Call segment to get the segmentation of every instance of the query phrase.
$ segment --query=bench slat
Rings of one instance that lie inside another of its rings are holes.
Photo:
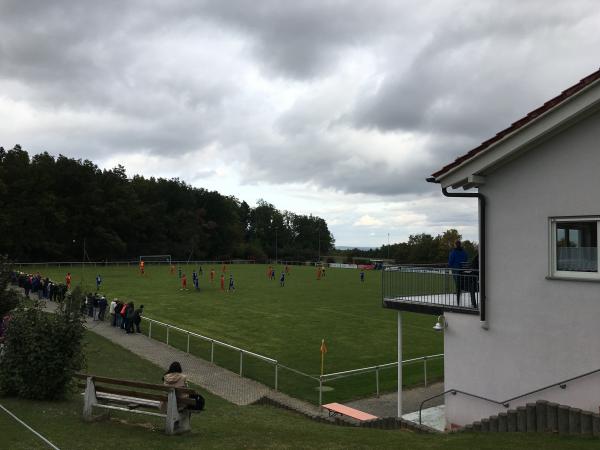
[[[369,420],[377,419],[378,417],[350,407],[337,403],[331,403],[329,404],[321,405],[325,408],[331,411],[345,415],[362,421]]]
[[[129,390],[119,389],[112,388],[108,386],[99,385],[95,385],[95,390],[97,394],[102,393],[113,394],[119,396],[125,396],[152,401],[167,402],[169,398],[165,395]],[[194,399],[186,398],[178,398],[177,403],[181,405],[195,406],[196,403]],[[85,389],[86,385],[82,383],[78,383],[78,386]]]
[[[128,408],[109,405],[99,404],[95,404],[94,407],[123,411],[128,412],[133,412],[138,414],[142,414],[160,417],[166,417],[166,414],[151,412],[152,411],[134,410]]]
[[[173,388],[162,384],[156,384],[141,382],[119,379],[98,376],[90,374],[76,373],[74,377],[84,380],[89,377],[93,378],[95,383],[104,383],[131,387],[135,387],[152,390],[156,390],[168,392]],[[175,388],[178,392],[188,394],[198,394],[195,390],[188,388],[179,387]]]
[[[121,403],[129,404],[133,404],[144,407],[160,409],[161,407],[161,401],[142,399],[142,398],[127,396],[123,396],[110,393],[98,392],[97,391],[96,396],[98,399]]]
[[[106,393],[124,396],[135,397],[142,399],[157,401],[162,401],[166,402],[169,398],[165,395],[156,394],[150,393],[140,392],[132,390],[117,389],[110,387],[106,386],[102,386],[96,385],[95,389],[97,393]]]

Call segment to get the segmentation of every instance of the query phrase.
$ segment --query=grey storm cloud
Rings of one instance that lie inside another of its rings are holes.
[[[402,164],[393,164],[377,155],[377,149],[367,149],[363,151],[348,147],[321,136],[317,132],[285,137],[285,145],[269,144],[259,144],[252,146],[251,155],[245,168],[244,179],[249,183],[257,183],[267,179],[276,184],[297,183],[307,183],[348,193],[363,193],[386,196],[430,192],[439,188],[424,183],[424,175],[430,166],[420,158],[401,158]]]
[[[32,141],[46,149],[54,144],[56,153],[65,150],[86,157],[102,152],[144,151],[169,156],[179,156],[207,145],[215,140],[219,121],[224,121],[223,99],[229,98],[238,89],[231,74],[198,75],[192,61],[184,59],[165,62],[168,50],[155,51],[153,44],[169,34],[177,24],[184,29],[191,26],[158,8],[148,10],[146,2],[125,2],[33,1],[25,0],[0,2],[0,81],[14,88],[9,94],[14,101],[30,103],[36,110],[57,115],[56,123],[36,130],[46,135],[42,143],[33,136]],[[58,117],[66,111],[89,118],[82,124],[62,122]],[[57,137],[53,133],[62,133],[68,139]]]
[[[566,88],[559,80],[573,83],[595,69],[596,61],[589,61],[582,48],[570,53],[566,49],[581,46],[590,49],[599,43],[597,38],[580,40],[580,36],[589,35],[600,15],[593,2],[583,1],[555,4],[550,9],[544,1],[514,2],[481,2],[460,10],[460,14],[445,22],[439,24],[408,66],[397,67],[392,60],[383,72],[383,80],[375,90],[366,89],[358,100],[353,113],[354,125],[361,127],[372,127],[385,131],[403,130],[427,132],[441,136],[448,134],[482,139],[503,128],[546,100],[545,96],[559,94],[548,92],[547,87],[552,85]]]
[[[409,2],[403,1],[391,1],[359,2],[351,0],[306,0],[298,2],[289,2],[277,0],[262,0],[249,7],[247,2],[220,1],[204,2],[199,11],[212,17],[247,34],[253,38],[254,50],[261,64],[279,73],[295,78],[308,78],[321,76],[333,67],[338,60],[340,51],[349,47],[361,47],[381,38],[382,33],[389,33],[393,31],[407,33],[412,26],[404,20]],[[412,1],[412,10],[419,9]]]

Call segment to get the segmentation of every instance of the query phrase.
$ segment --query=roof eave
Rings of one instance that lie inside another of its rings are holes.
[[[540,115],[530,122],[508,134],[463,162],[438,175],[434,174],[431,178],[433,182],[440,183],[442,187],[467,188],[469,177],[476,176],[484,176],[497,167],[524,151],[534,147],[540,142],[552,136],[588,116],[600,108],[600,78],[553,108]]]

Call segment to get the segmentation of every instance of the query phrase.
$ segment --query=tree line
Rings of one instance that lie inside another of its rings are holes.
[[[346,256],[349,261],[356,257],[360,257],[372,259],[389,259],[401,264],[447,264],[449,254],[457,240],[461,240],[463,248],[465,249],[471,260],[479,250],[477,244],[469,240],[462,240],[461,234],[455,229],[449,229],[444,232],[435,236],[425,233],[410,235],[407,241],[383,246],[379,248],[367,250],[354,249],[339,251],[337,253]]]
[[[0,253],[18,261],[103,260],[116,260],[154,254],[169,254],[175,259],[274,259],[313,260],[333,249],[334,239],[325,220],[319,217],[279,210],[265,200],[259,200],[254,207],[234,197],[192,186],[178,179],[148,178],[138,175],[128,178],[123,166],[102,170],[91,161],[51,155],[46,152],[31,156],[18,145],[10,150],[0,149]]]

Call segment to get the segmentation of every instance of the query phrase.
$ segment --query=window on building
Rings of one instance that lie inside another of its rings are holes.
[[[598,270],[598,230],[600,226],[600,218],[573,219],[569,218],[552,218],[551,223],[551,246],[552,250],[551,261],[551,275],[578,278],[600,278]]]

